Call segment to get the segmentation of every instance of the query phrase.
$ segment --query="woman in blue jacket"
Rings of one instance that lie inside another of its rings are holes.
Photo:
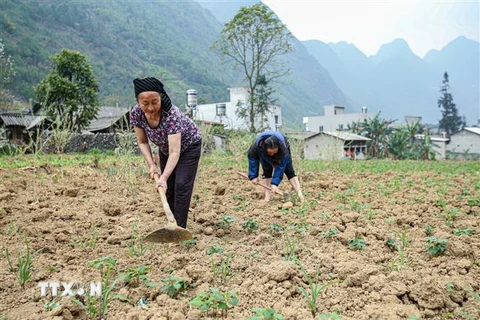
[[[289,144],[286,137],[281,133],[273,131],[265,131],[257,136],[255,141],[250,148],[247,154],[249,162],[249,167],[248,174],[249,178],[254,184],[258,184],[259,166],[262,165],[263,173],[264,185],[270,186],[273,192],[277,192],[279,186],[285,173],[290,183],[298,195],[301,202],[305,201],[301,189],[299,180],[294,171]],[[271,195],[269,190],[265,189],[265,201],[269,203]]]

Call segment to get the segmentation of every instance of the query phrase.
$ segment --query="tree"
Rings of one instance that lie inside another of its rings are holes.
[[[442,118],[439,122],[439,128],[444,130],[447,134],[448,137],[453,133],[458,131],[464,128],[466,124],[464,120],[458,114],[458,110],[453,100],[452,94],[449,92],[450,88],[449,83],[449,77],[447,72],[445,72],[444,77],[440,91],[442,93],[442,97],[438,99],[438,106],[441,110]]]
[[[380,112],[375,115],[373,119],[366,118],[363,123],[357,123],[358,128],[360,134],[367,137],[372,140],[368,142],[369,148],[369,152],[373,158],[386,157],[388,152],[387,142],[387,138],[388,134],[393,130],[388,127],[397,120],[387,120],[380,118]]]
[[[87,62],[86,57],[78,52],[63,49],[60,54],[53,58],[54,68],[39,84],[36,89],[36,98],[48,116],[52,119],[63,129],[70,129],[79,132],[90,124],[91,120],[95,118],[99,110],[98,95],[99,88],[91,67]]]
[[[5,48],[2,39],[0,39],[0,94],[2,94],[5,85],[9,83],[11,79],[11,77],[15,76],[15,71],[13,63],[13,60],[10,55],[5,52]]]
[[[274,92],[274,89],[270,87],[266,78],[264,75],[261,75],[258,80],[258,85],[257,85],[254,97],[255,97],[254,110],[255,115],[257,115],[257,119],[260,118],[258,130],[262,131],[266,129],[276,129],[274,128],[269,128],[265,125],[268,120],[267,114],[270,110],[270,106],[272,106],[277,101],[271,97]],[[250,108],[242,103],[237,104],[236,114],[239,118],[244,119],[248,117]]]
[[[274,14],[270,9],[261,3],[248,7],[242,7],[232,20],[226,24],[220,35],[219,39],[212,45],[211,49],[219,52],[228,63],[233,63],[233,67],[244,75],[250,97],[244,113],[240,112],[243,117],[248,120],[250,132],[256,132],[255,117],[259,114],[265,113],[265,105],[259,106],[256,88],[263,83],[271,84],[288,73],[289,69],[285,67],[281,57],[294,50],[290,42],[291,35],[286,27]]]

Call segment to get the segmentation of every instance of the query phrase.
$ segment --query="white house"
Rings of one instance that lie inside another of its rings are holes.
[[[374,115],[367,113],[367,108],[363,106],[360,113],[345,113],[345,107],[338,105],[328,105],[324,107],[324,116],[304,117],[303,122],[305,126],[305,131],[318,132],[325,132],[342,131],[347,130],[348,126],[355,122],[355,123],[362,122],[368,118],[372,119]]]
[[[230,101],[210,104],[205,104],[197,105],[194,116],[196,120],[213,121],[224,124],[226,129],[249,129],[249,123],[247,119],[241,119],[236,115],[236,111],[239,106],[243,106],[248,103],[249,95],[247,88],[241,87],[229,88],[230,94]],[[259,116],[255,118],[255,124],[256,128],[267,128],[271,130],[279,131],[282,123],[282,117],[281,108],[278,106],[272,105],[267,115],[267,121],[261,125],[261,117]]]
[[[467,127],[462,130],[451,135],[450,137],[450,141],[447,145],[447,152],[448,156],[453,158],[460,159],[467,159],[480,157],[480,128],[476,127]]]
[[[299,140],[303,143],[303,157],[306,159],[315,159],[332,160],[344,158],[346,149],[356,154],[357,152],[366,155],[367,151],[367,142],[371,140],[369,138],[347,132],[334,131],[336,132],[322,132],[318,133],[306,132],[299,134],[287,134],[288,139]]]

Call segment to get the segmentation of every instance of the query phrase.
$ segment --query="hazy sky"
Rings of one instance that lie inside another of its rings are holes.
[[[381,45],[390,42],[396,38],[402,38],[406,40],[414,53],[423,58],[430,49],[441,49],[450,41],[461,35],[473,40],[480,41],[479,0],[448,1],[430,0],[263,0],[279,17],[287,26],[294,36],[301,41],[315,39],[325,42],[334,42],[345,41],[353,44],[368,56],[376,54]]]

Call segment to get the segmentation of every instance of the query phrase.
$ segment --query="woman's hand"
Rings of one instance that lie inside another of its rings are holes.
[[[149,167],[149,174],[151,179],[155,179],[155,174],[157,174],[159,178],[160,174],[160,173],[156,165],[155,164],[151,164]]]
[[[162,174],[156,181],[155,188],[158,189],[158,187],[162,187],[166,192],[168,187],[167,184],[167,180]]]
[[[277,193],[281,194],[281,192],[279,192],[278,186],[272,184],[271,187],[272,194],[273,193]]]

